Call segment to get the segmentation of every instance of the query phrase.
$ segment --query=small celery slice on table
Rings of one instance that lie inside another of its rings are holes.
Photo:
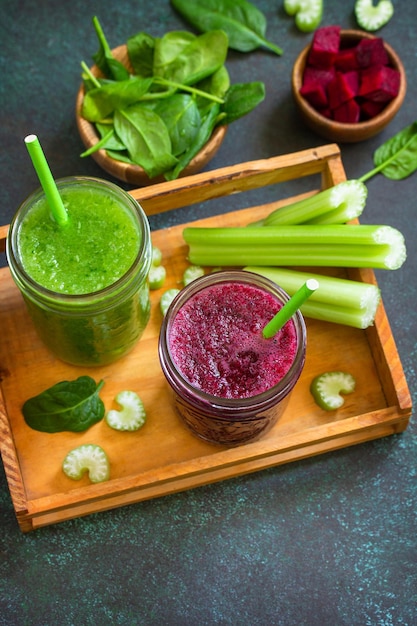
[[[284,9],[288,15],[295,16],[295,23],[298,29],[303,32],[310,32],[316,29],[321,22],[323,10],[323,0],[284,0]]]
[[[394,6],[390,0],[380,0],[375,7],[372,0],[357,0],[355,3],[354,10],[357,22],[364,29],[368,31],[376,31],[386,24],[391,18],[394,12]]]

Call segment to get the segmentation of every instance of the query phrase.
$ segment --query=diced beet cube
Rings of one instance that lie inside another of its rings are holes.
[[[318,83],[309,82],[309,83],[303,85],[300,89],[300,93],[314,108],[318,108],[327,106],[328,100],[326,91],[324,86]]]
[[[303,84],[300,90],[300,93],[313,107],[318,108],[327,107],[328,103],[326,88],[329,82],[334,78],[335,72],[334,68],[325,69],[313,67],[307,65],[304,71],[303,78]]]
[[[400,85],[400,75],[398,71],[388,66],[384,66],[378,65],[362,70],[360,80],[359,95],[376,102],[387,102],[393,99],[398,94]]]
[[[356,57],[359,68],[366,68],[375,65],[387,65],[389,61],[387,53],[385,49],[383,39],[378,37],[371,39],[362,39],[356,47]]]
[[[345,72],[358,69],[358,64],[356,56],[356,46],[351,48],[341,49],[337,54],[335,59],[334,66],[336,70],[340,71]]]
[[[316,67],[327,68],[331,67],[333,65],[340,46],[340,26],[326,26],[316,30],[314,34],[308,57],[308,64]]]
[[[361,116],[365,119],[371,119],[380,113],[386,105],[386,103],[380,102],[376,102],[369,100],[365,100],[360,104],[361,112]]]
[[[346,79],[346,75],[340,72],[336,72],[335,78],[328,84],[327,89],[329,103],[330,109],[335,109],[345,102],[350,100],[356,96],[358,91],[357,86],[353,85],[353,90],[350,82]]]
[[[352,99],[345,102],[338,107],[332,111],[334,120],[339,122],[346,123],[355,123],[359,122],[360,116],[360,107],[358,103],[353,99]]]
[[[346,82],[348,85],[350,90],[353,95],[352,97],[356,97],[358,95],[359,91],[360,80],[359,77],[359,72],[355,70],[351,70],[353,71],[346,72],[343,74]]]
[[[323,85],[324,89],[328,84],[335,76],[335,71],[334,67],[326,68],[319,68],[306,65],[303,76],[303,86],[310,83]]]
[[[318,109],[318,112],[325,117],[329,119],[332,119],[332,112],[330,108],[326,108],[322,109]]]

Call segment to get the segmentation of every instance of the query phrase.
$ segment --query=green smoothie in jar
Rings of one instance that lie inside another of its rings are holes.
[[[45,194],[41,189],[30,196],[20,207],[11,225],[7,246],[8,260],[13,277],[22,293],[36,328],[43,341],[59,358],[77,365],[100,365],[112,362],[130,351],[140,337],[149,319],[150,305],[147,278],[151,261],[151,246],[148,220],[142,209],[132,197],[115,185],[98,179],[82,177],[72,177],[56,181],[68,218],[65,224],[58,224],[52,216]]]

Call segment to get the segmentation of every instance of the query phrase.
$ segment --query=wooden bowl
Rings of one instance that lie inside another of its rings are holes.
[[[108,173],[118,179],[133,185],[143,186],[165,181],[163,175],[150,179],[142,167],[119,161],[108,156],[105,150],[101,149],[92,154],[91,157]],[[215,156],[223,141],[227,130],[227,126],[218,126],[214,130],[209,140],[184,170],[180,173],[180,177],[191,175],[201,171],[210,160]],[[79,133],[86,150],[96,144],[100,139],[93,124],[82,117],[81,112],[84,95],[84,88],[82,84],[77,94],[76,103],[76,122]],[[131,71],[126,44],[112,50],[113,55]],[[98,67],[94,65],[91,70],[95,76],[103,76]]]
[[[323,137],[334,142],[351,143],[362,141],[372,137],[380,132],[385,128],[398,112],[405,98],[407,84],[405,72],[402,62],[391,46],[383,42],[388,55],[390,65],[400,72],[400,87],[398,95],[386,105],[380,113],[371,119],[353,123],[343,123],[332,120],[319,113],[299,92],[302,85],[303,76],[309,51],[310,45],[303,49],[295,62],[292,73],[292,93],[301,116],[308,127]],[[359,30],[341,30],[341,47],[348,47],[353,46],[364,38],[372,39],[376,36]]]

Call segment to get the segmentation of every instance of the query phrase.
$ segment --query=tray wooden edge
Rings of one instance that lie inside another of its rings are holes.
[[[219,458],[207,457],[207,463],[196,461],[194,470],[190,471],[188,462],[174,468],[167,467],[162,471],[153,471],[137,476],[117,480],[111,483],[81,488],[63,496],[41,498],[28,504],[28,510],[17,512],[17,519],[21,530],[25,532],[47,525],[140,502],[145,500],[175,493],[270,468],[286,463],[293,462],[402,432],[408,425],[408,415],[398,415],[395,407],[388,408],[307,430],[285,438],[285,444],[281,446],[262,445],[262,442],[218,453]]]
[[[148,216],[194,204],[197,197],[200,202],[272,184],[309,176],[315,174],[321,174],[321,189],[327,188],[346,179],[339,148],[336,144],[329,144],[315,148],[259,160],[250,161],[209,171],[146,187],[134,189],[129,192],[141,205]]]
[[[412,415],[412,400],[400,357],[398,351],[383,301],[382,299],[376,313],[374,325],[368,327],[365,331],[382,385],[388,406],[397,406],[400,414]],[[364,268],[350,268],[348,274],[352,279],[377,285],[376,275],[372,269]]]
[[[0,383],[0,452],[3,463],[11,497],[17,518],[25,519],[28,509],[28,503],[25,490],[23,478],[21,472],[16,448],[6,410],[5,402],[2,389]],[[24,524],[23,532],[27,524]]]

